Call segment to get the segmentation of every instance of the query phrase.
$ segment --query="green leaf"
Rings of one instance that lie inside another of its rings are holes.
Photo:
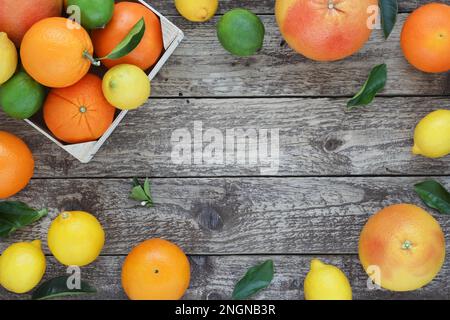
[[[348,101],[347,106],[350,109],[360,106],[367,105],[371,103],[378,92],[384,88],[387,80],[387,68],[386,64],[382,64],[374,67],[371,71],[367,80],[362,88],[352,99]]]
[[[150,186],[150,182],[148,178],[147,177],[144,183],[144,191],[148,197],[149,199],[151,194]]]
[[[144,18],[141,18],[134,26],[130,31],[126,37],[106,56],[99,59],[101,60],[106,59],[118,59],[128,54],[132,51],[138,46],[142,39],[146,30]]]
[[[69,289],[67,283],[70,276],[59,276],[61,277],[54,278],[43,283],[33,292],[32,297],[33,300],[43,300],[61,297],[68,296],[72,296],[88,294],[94,294],[98,291],[96,289],[86,282],[81,280],[79,289]]]
[[[37,221],[48,214],[48,209],[36,210],[31,208],[26,204],[22,202],[2,201],[0,204],[0,237],[8,237],[17,230],[29,225]]]
[[[383,31],[385,39],[389,39],[388,38],[392,31],[395,25],[397,20],[398,8],[398,1],[396,0],[379,0],[382,28],[383,26]]]
[[[450,194],[441,184],[434,180],[429,180],[416,184],[414,187],[415,191],[424,202],[428,206],[439,211],[440,213],[445,214],[450,214]]]
[[[130,196],[133,199],[137,201],[141,201],[143,205],[147,206],[148,207],[152,207],[153,205],[153,201],[151,195],[151,190],[150,181],[147,177],[145,180],[144,185],[141,185],[138,179],[134,177],[133,182],[133,187]]]
[[[274,273],[274,266],[272,260],[268,260],[256,266],[249,269],[245,275],[236,285],[233,292],[232,297],[235,300],[239,300],[246,299],[262,290],[269,286],[273,279]]]

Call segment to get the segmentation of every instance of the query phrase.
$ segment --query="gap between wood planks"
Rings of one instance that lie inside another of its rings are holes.
[[[282,178],[318,178],[316,179],[344,178],[403,178],[401,177],[410,178],[444,177],[450,177],[450,174],[420,174],[404,175],[406,174],[399,175],[391,174],[389,175],[385,174],[381,175],[369,174],[354,174],[352,175],[323,175],[319,176],[315,175],[243,175],[235,176],[231,175],[209,176],[132,176],[128,177],[118,176],[116,177],[112,176],[104,177],[100,176],[60,177],[40,177],[32,178],[32,180],[82,180],[96,179],[97,180],[110,180],[119,179],[123,180],[136,178],[141,179],[149,178],[150,179],[231,179],[252,178],[259,179]]]

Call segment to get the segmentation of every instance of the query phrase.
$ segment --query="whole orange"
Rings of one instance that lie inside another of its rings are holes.
[[[37,22],[45,18],[61,16],[62,10],[62,0],[0,0],[0,32],[6,32],[9,38],[14,42],[17,47],[19,47],[23,37],[29,28]]]
[[[30,150],[23,140],[14,135],[4,131],[0,131],[0,199],[4,199],[14,195],[26,187],[34,173],[34,160]]]
[[[450,6],[439,3],[432,3],[423,6],[415,10],[407,19],[403,27],[401,35],[401,46],[406,59],[415,67],[423,72],[436,73],[445,72],[450,70]]]
[[[163,42],[161,25],[158,17],[149,9],[139,3],[127,2],[120,2],[115,5],[113,18],[104,29],[97,29],[92,32],[92,37],[97,57],[104,57],[112,51],[129,32],[140,19],[144,18],[146,29],[143,38],[137,47],[127,55],[119,59],[113,60],[105,60],[101,61],[109,68],[121,64],[132,64],[137,66],[144,70],[148,69],[157,62],[163,51]]]
[[[38,82],[46,86],[54,88],[60,88],[72,85],[79,81],[89,70],[91,62],[85,55],[93,56],[93,46],[88,33],[80,25],[65,18],[56,17],[42,20],[31,27],[25,35],[22,42],[20,53],[23,66],[29,75]]]
[[[122,270],[122,285],[128,297],[133,300],[178,300],[183,296],[189,286],[190,280],[190,265],[188,259],[181,249],[176,245],[166,240],[160,239],[151,239],[143,242],[134,248],[125,259]]]
[[[49,93],[44,105],[43,113],[45,122],[50,131],[59,139],[68,143],[79,143],[97,140],[102,136],[112,123],[116,109],[108,103],[102,92],[102,81],[98,76],[91,74],[87,74],[84,78],[74,85],[69,87],[53,89]]]
[[[342,59],[355,53],[360,50],[369,38],[373,28],[368,27],[376,21],[376,16],[378,0],[276,0],[275,10],[277,23],[284,38],[291,48],[308,58],[319,61],[333,61]]]
[[[445,241],[443,232],[438,222],[428,213],[415,205],[407,204],[399,204],[387,207],[372,216],[364,227],[360,236],[359,245],[359,257],[363,267],[374,281],[379,278],[381,287],[394,291],[408,291],[420,288],[429,283],[439,272],[444,262],[445,256]]]

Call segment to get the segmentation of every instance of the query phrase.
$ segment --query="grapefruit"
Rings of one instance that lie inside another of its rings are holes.
[[[362,231],[359,242],[359,257],[363,267],[375,281],[379,278],[381,287],[394,291],[409,291],[418,289],[429,283],[439,272],[444,262],[445,256],[445,241],[443,232],[438,222],[428,213],[415,205],[407,204],[398,204],[384,208],[369,219]],[[380,274],[375,274],[370,271],[378,270]]]
[[[276,19],[281,32],[285,40],[294,50],[308,58],[319,61],[333,61],[345,58],[359,51],[368,40],[372,31],[369,27],[371,20],[375,20],[371,13],[370,6],[378,6],[378,0],[277,0],[275,7]]]
[[[37,22],[45,18],[61,16],[62,11],[63,1],[61,0],[0,0],[0,32],[5,31],[18,48],[19,47],[23,37],[28,30],[30,28]]]

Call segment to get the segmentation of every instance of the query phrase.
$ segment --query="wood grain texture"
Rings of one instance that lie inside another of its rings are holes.
[[[182,96],[197,97],[277,96],[351,96],[357,92],[367,78],[371,68],[380,63],[386,63],[388,67],[388,82],[382,95],[450,95],[450,79],[448,73],[438,74],[426,74],[415,69],[407,63],[400,48],[400,31],[407,15],[402,13],[393,32],[386,42],[380,30],[376,30],[370,40],[360,52],[344,60],[331,63],[321,63],[306,59],[289,48],[283,40],[276,24],[274,16],[261,16],[266,29],[266,35],[263,50],[254,56],[246,58],[234,57],[224,50],[217,39],[215,27],[218,17],[204,24],[193,24],[180,17],[174,17],[170,19],[185,32],[186,37],[153,82],[153,96],[166,97]]]
[[[175,130],[185,128],[194,135],[194,121],[202,121],[204,130],[216,127],[224,136],[227,129],[279,129],[279,171],[272,174],[281,176],[362,175],[450,175],[450,156],[433,160],[411,154],[413,130],[419,120],[433,110],[450,107],[450,98],[419,98],[377,98],[374,104],[358,110],[346,111],[346,99],[305,99],[297,98],[261,99],[174,99],[152,100],[142,109],[130,112],[92,161],[86,165],[80,163],[26,124],[6,118],[5,114],[0,114],[1,129],[15,133],[24,138],[33,151],[36,159],[36,177],[122,177],[145,176],[163,177],[184,176],[242,176],[261,175],[266,164],[260,162],[255,166],[247,163],[191,164],[175,164],[171,157],[172,148],[171,137]]]
[[[304,278],[309,270],[309,266],[311,258],[321,258],[324,262],[333,264],[341,268],[348,276],[352,286],[354,299],[448,299],[450,292],[450,266],[447,261],[439,274],[430,284],[419,290],[410,292],[392,292],[384,290],[367,290],[367,277],[359,263],[357,256],[288,256],[194,256],[190,256],[192,277],[190,287],[185,295],[184,299],[218,300],[229,299],[235,284],[248,268],[267,259],[273,259],[275,267],[275,275],[272,284],[265,290],[256,295],[252,299],[289,299],[296,300],[303,299],[303,284]],[[92,264],[82,269],[82,278],[97,287],[97,294],[92,296],[81,296],[77,299],[126,299],[120,283],[121,268],[124,257],[113,256],[103,256]],[[65,274],[66,270],[52,258],[48,258],[48,267],[45,279]],[[0,288],[0,299],[29,299],[29,295],[14,295]]]
[[[222,14],[234,8],[246,8],[258,14],[274,14],[274,8],[275,0],[220,0],[219,5],[218,14]],[[150,4],[159,11],[166,15],[179,15],[175,7],[173,1],[163,0],[146,0],[146,2]],[[435,0],[399,0],[399,12],[410,12],[415,9],[424,4],[435,2]],[[450,4],[450,0],[442,0],[438,2]]]
[[[422,205],[412,186],[426,178],[412,178],[385,177],[381,178],[226,178],[204,179],[154,179],[152,188],[155,207],[150,209],[141,207],[139,203],[128,198],[131,187],[131,179],[54,179],[34,180],[28,188],[15,198],[24,201],[37,208],[48,207],[52,214],[31,226],[17,232],[13,237],[1,241],[0,250],[19,240],[45,239],[51,219],[64,210],[85,210],[96,215],[104,227],[106,234],[106,244],[102,253],[106,255],[125,254],[136,244],[148,238],[161,237],[177,242],[188,254],[306,254],[313,253],[342,254],[357,254],[358,239],[363,226],[371,215],[387,205],[404,202]],[[435,215],[447,236],[447,242],[450,247],[450,221],[446,215]],[[450,177],[439,177],[439,181],[450,187]]]

